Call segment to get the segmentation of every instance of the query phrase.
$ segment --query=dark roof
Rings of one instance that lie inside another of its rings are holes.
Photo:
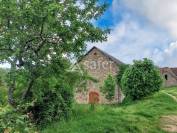
[[[176,76],[177,76],[177,68],[171,68],[171,69]]]
[[[96,49],[99,51],[105,56],[114,62],[119,65],[121,64],[125,64],[123,62],[112,56],[98,48],[94,46],[95,47],[93,47],[85,54],[83,58],[78,61],[79,62],[93,50]]]
[[[177,68],[173,68],[165,67],[164,68],[160,68],[160,71],[163,75],[163,73],[170,72],[173,76],[174,77],[177,79]]]
[[[160,72],[163,73],[167,72],[168,70],[169,72],[169,68],[167,67],[163,67],[165,68],[160,68]]]

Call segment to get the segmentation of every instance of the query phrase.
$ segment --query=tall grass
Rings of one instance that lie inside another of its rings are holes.
[[[163,90],[157,93],[152,96],[148,97],[143,100],[134,102],[132,103],[112,106],[110,105],[97,105],[95,111],[91,111],[89,105],[76,105],[74,106],[73,115],[71,119],[67,121],[57,122],[54,124],[50,125],[43,130],[42,133],[98,133],[152,133],[161,133],[165,132],[161,130],[159,125],[160,119],[161,116],[171,114],[177,114],[177,103],[170,97],[163,92],[170,92],[175,95],[177,94],[177,88],[173,87],[175,88],[169,88],[165,90]]]

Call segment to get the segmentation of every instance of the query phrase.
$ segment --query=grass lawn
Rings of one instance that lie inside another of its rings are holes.
[[[173,95],[177,97],[177,88],[173,87],[174,88],[170,88],[164,89],[150,97],[147,98],[143,100],[132,103],[121,105],[116,105],[112,106],[108,105],[100,105],[96,106],[96,110],[95,111],[91,111],[89,105],[76,105],[75,104],[72,118],[66,122],[57,122],[54,124],[50,125],[40,132],[45,133],[166,133],[160,127],[161,124],[160,119],[162,116],[169,115],[177,115],[177,103],[173,98],[166,94],[167,93]]]

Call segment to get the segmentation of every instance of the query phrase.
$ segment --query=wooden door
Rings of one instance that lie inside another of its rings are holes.
[[[94,103],[99,103],[99,94],[100,93],[96,92],[93,91],[89,93],[89,103],[93,104]]]

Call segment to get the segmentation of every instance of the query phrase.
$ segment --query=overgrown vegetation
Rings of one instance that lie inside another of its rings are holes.
[[[66,0],[62,1],[50,0],[0,0],[0,63],[8,63],[11,67],[7,70],[0,69],[0,132],[9,133],[32,133],[41,130],[48,133],[59,132],[107,132],[139,132],[146,131],[148,126],[149,132],[157,132],[161,131],[157,124],[160,115],[167,113],[176,113],[177,106],[173,99],[162,93],[155,94],[151,99],[147,99],[142,102],[127,103],[119,107],[99,106],[94,112],[87,109],[88,106],[77,106],[73,110],[73,93],[75,88],[79,88],[84,86],[88,80],[95,80],[85,72],[75,71],[70,69],[72,65],[72,59],[76,60],[82,56],[86,49],[86,42],[92,42],[105,41],[110,30],[103,30],[93,25],[92,21],[97,19],[103,14],[106,9],[107,5],[99,3],[99,0]],[[123,88],[126,96],[130,97],[134,100],[143,98],[159,90],[162,81],[159,73],[156,68],[150,60],[145,59],[144,61],[135,61],[134,65],[125,70],[125,65],[117,79]],[[110,74],[105,81],[102,90],[108,100],[112,100],[114,97],[116,81]],[[53,127],[46,127],[54,122],[59,122]],[[78,5],[79,1],[82,6]]]
[[[30,119],[35,123],[41,125],[57,120],[61,119],[68,116],[72,106],[73,89],[76,88],[78,82],[86,80],[90,77],[77,72],[70,71],[71,59],[78,59],[85,52],[86,46],[86,42],[92,42],[105,41],[107,38],[107,34],[110,30],[103,30],[93,25],[91,21],[99,18],[106,9],[107,5],[99,3],[98,0],[86,0],[82,1],[78,0],[68,0],[62,1],[50,0],[37,0],[33,1],[29,0],[24,1],[10,0],[2,0],[0,3],[0,22],[1,26],[0,39],[0,63],[8,63],[10,66],[6,78],[6,87],[8,91],[6,95],[8,102],[18,113],[31,114]],[[83,9],[78,5],[79,1],[83,5]],[[13,114],[14,120],[16,117]]]
[[[101,88],[102,93],[104,94],[106,99],[110,101],[114,99],[115,93],[116,84],[115,79],[112,75],[109,74],[104,82],[103,86]]]
[[[174,88],[170,88],[164,89],[140,101],[136,101],[129,103],[125,103],[121,105],[113,105],[115,106],[107,105],[98,105],[95,111],[90,111],[89,106],[87,105],[75,105],[72,119],[67,122],[57,122],[54,124],[50,125],[44,129],[43,128],[42,133],[51,133],[55,132],[60,133],[66,132],[64,133],[94,133],[92,132],[103,133],[107,132],[110,133],[145,133],[143,132],[150,133],[166,133],[161,128],[160,118],[163,116],[169,115],[174,114],[172,115],[177,115],[177,104],[175,100],[166,94],[164,93],[170,93],[176,96],[177,92],[177,88],[175,86]]]
[[[27,115],[22,114],[22,112],[18,112],[18,111],[13,109],[13,108],[9,106],[6,106],[2,108],[0,106],[0,132],[3,133],[17,133],[15,132],[23,133],[27,133],[31,132],[29,133],[35,132],[33,125],[29,122],[29,116]]]
[[[30,112],[32,115],[31,119],[36,125],[46,126],[47,124],[57,120],[65,119],[69,118],[71,112],[73,100],[73,90],[72,86],[62,83],[58,80],[53,77],[50,77],[54,79],[52,79],[46,78],[48,79],[37,79],[39,80],[36,85],[37,85],[41,92],[39,94],[39,90],[36,90],[32,93],[38,93],[34,96],[30,98],[33,103],[29,106],[27,108],[27,112]],[[37,100],[32,100],[35,98]],[[56,81],[51,81],[54,80]]]
[[[158,69],[153,63],[152,61],[148,59],[144,59],[143,61],[134,61],[134,64],[127,69],[126,69],[121,80],[122,86],[121,84],[124,93],[126,97],[131,99],[134,100],[142,99],[142,98],[152,94],[153,93],[159,91],[163,81],[161,77],[160,73]]]
[[[6,78],[8,71],[9,70],[5,69],[0,68],[0,106],[7,104],[7,94],[6,81],[5,83],[6,79]]]
[[[116,79],[118,86],[120,86],[122,89],[121,84],[121,80],[125,71],[130,65],[126,64],[122,64],[118,66],[119,68],[117,76],[116,74]]]

